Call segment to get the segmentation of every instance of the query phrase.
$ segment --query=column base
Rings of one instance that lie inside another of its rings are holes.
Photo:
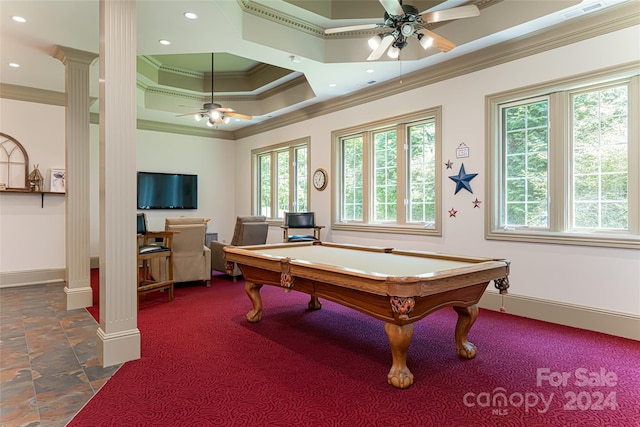
[[[93,292],[91,287],[69,288],[65,286],[64,291],[66,295],[66,306],[67,310],[70,310],[89,307],[93,305]]]
[[[96,346],[97,356],[101,362],[103,367],[111,366],[138,359],[141,357],[141,343],[140,332],[137,328],[132,330],[122,331],[112,334],[106,334],[100,327],[97,331],[97,341]]]

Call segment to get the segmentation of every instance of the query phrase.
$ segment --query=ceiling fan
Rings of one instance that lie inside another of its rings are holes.
[[[469,5],[434,11],[427,10],[420,13],[414,6],[402,4],[402,0],[378,0],[385,9],[384,22],[376,24],[365,24],[326,29],[324,34],[329,34],[378,28],[389,29],[378,34],[369,40],[369,45],[373,51],[366,60],[370,61],[379,59],[386,50],[389,57],[394,59],[398,58],[402,49],[408,44],[407,39],[411,37],[417,38],[420,44],[425,50],[432,45],[444,53],[453,49],[457,45],[449,40],[430,31],[425,28],[428,24],[471,17],[478,16],[480,12],[477,6]]]
[[[213,101],[214,97],[214,55],[212,52],[211,57],[211,102],[203,104],[201,111],[177,115],[177,117],[192,115],[194,115],[197,121],[207,118],[206,126],[213,127],[225,123],[229,123],[230,119],[234,117],[242,119],[251,120],[252,116],[236,112],[230,108],[223,108],[221,104],[216,103]]]

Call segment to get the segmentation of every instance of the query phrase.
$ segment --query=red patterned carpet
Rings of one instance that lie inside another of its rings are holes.
[[[442,310],[417,323],[407,362],[415,377],[415,384],[407,390],[396,390],[385,382],[391,358],[382,322],[324,300],[321,311],[307,311],[308,295],[263,286],[264,316],[260,323],[248,324],[243,315],[252,308],[242,284],[214,278],[210,289],[203,286],[177,286],[174,303],[151,300],[139,312],[139,327],[142,337],[142,359],[125,363],[68,426],[390,426],[577,426],[640,427],[640,342],[633,341],[482,310],[468,338],[479,347],[476,359],[466,360],[456,357],[453,336],[456,315],[451,308]]]

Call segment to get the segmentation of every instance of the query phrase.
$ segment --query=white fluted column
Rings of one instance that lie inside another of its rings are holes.
[[[100,0],[100,79],[99,83],[100,123],[100,326],[97,332],[98,337],[97,350],[103,366],[109,366],[140,358],[140,333],[137,327],[137,291],[136,193],[136,0]]]
[[[65,212],[66,262],[66,284],[65,289],[67,310],[92,306],[92,291],[90,281],[90,176],[90,121],[89,117],[90,97],[90,65],[99,56],[95,53],[91,53],[56,45],[51,55],[65,64],[65,81],[66,103],[65,115],[66,145],[65,167],[66,171],[66,208]]]

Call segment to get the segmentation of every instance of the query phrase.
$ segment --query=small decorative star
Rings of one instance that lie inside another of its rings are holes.
[[[480,203],[482,203],[477,197],[472,203],[474,204],[474,208],[479,208]]]
[[[446,169],[452,169],[453,164],[454,163],[449,160],[445,163]]]
[[[456,215],[458,211],[453,208],[451,208],[448,212],[451,218],[452,217],[456,217]]]
[[[461,189],[465,189],[471,193],[473,193],[470,185],[470,181],[478,175],[477,173],[471,174],[467,174],[464,167],[464,164],[462,164],[459,171],[458,175],[450,176],[449,178],[456,182],[456,189],[454,194],[457,194]]]

